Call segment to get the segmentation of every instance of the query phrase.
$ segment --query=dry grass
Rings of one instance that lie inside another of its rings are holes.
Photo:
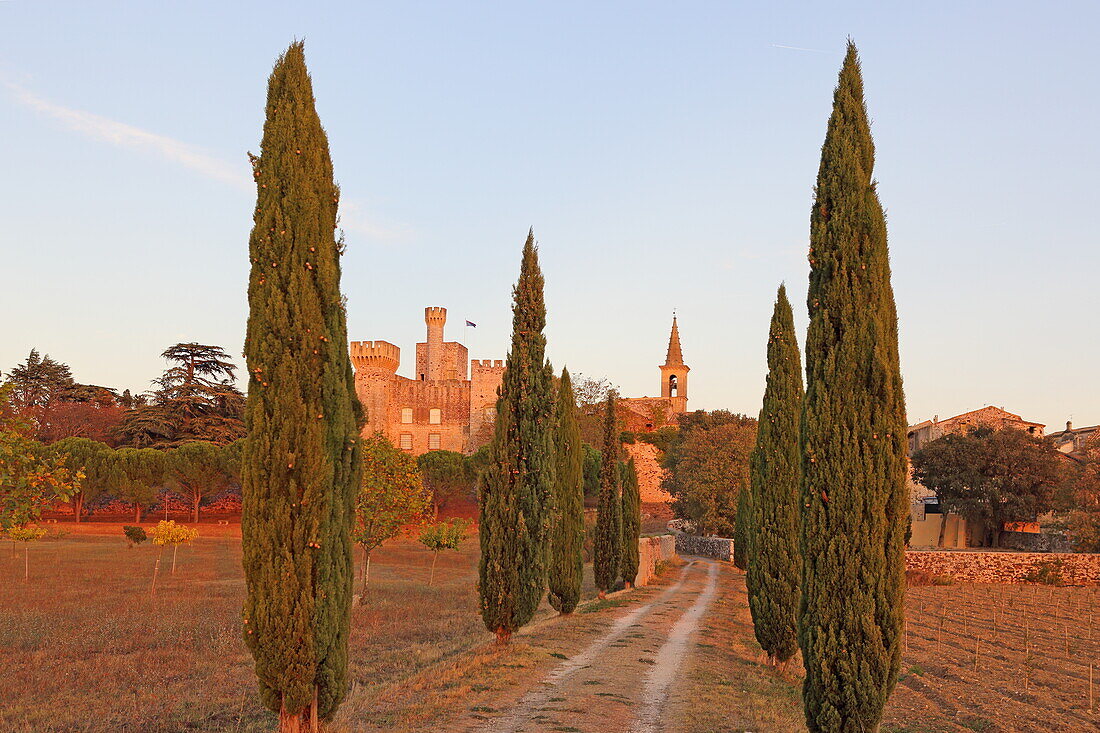
[[[239,527],[202,526],[203,535],[191,547],[181,548],[176,576],[165,573],[170,552],[165,552],[155,598],[150,596],[150,582],[160,549],[146,545],[128,550],[117,526],[60,524],[73,534],[61,540],[43,540],[30,548],[30,581],[24,581],[24,558],[0,547],[0,700],[0,730],[11,733],[57,731],[270,731],[272,718],[257,702],[250,657],[240,638],[240,611],[244,590],[240,559]],[[352,672],[356,698],[369,700],[375,691],[489,638],[476,613],[476,538],[456,553],[443,553],[433,588],[426,587],[431,553],[413,541],[397,541],[374,553],[371,583],[365,605],[353,611]]]

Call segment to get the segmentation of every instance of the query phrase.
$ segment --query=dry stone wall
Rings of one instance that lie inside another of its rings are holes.
[[[670,561],[677,555],[674,537],[671,534],[653,537],[644,537],[639,539],[639,552],[640,558],[638,574],[634,584],[638,587],[648,585],[656,574],[658,563]]]
[[[683,555],[693,555],[711,558],[729,562],[733,559],[733,540],[728,538],[708,537],[680,533],[675,536],[675,548],[677,553]]]
[[[1072,585],[1100,585],[1100,554],[1007,552],[962,550],[958,551],[907,551],[906,556],[906,570],[922,571],[934,575],[952,575],[957,582],[988,583],[1025,583],[1025,577],[1045,567],[1051,572],[1057,571],[1064,583]]]

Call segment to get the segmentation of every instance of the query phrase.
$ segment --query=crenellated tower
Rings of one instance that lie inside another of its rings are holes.
[[[420,375],[420,379],[437,380],[445,378],[444,371],[444,352],[443,337],[447,316],[447,308],[439,307],[425,307],[425,322],[427,327],[426,346],[426,371]]]
[[[688,385],[688,373],[691,369],[684,363],[678,329],[677,319],[674,314],[665,365],[659,366],[661,374],[661,396],[670,401],[673,411],[677,413],[687,413]]]

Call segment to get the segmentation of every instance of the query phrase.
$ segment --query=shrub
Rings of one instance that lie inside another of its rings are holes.
[[[132,548],[134,545],[139,544],[148,540],[148,536],[144,529],[140,526],[124,525],[123,530],[125,536],[128,542],[128,546]]]
[[[954,585],[956,581],[955,576],[949,573],[945,573],[931,576],[931,584],[935,586],[947,586]]]
[[[1062,586],[1066,584],[1065,580],[1062,574],[1063,564],[1063,560],[1057,560],[1041,561],[1036,563],[1033,567],[1022,579],[1027,582],[1053,586]]]
[[[189,543],[198,536],[198,530],[177,524],[174,520],[161,520],[152,531],[152,540],[155,545],[173,545],[172,570],[173,575],[175,571],[177,551],[180,544]]]
[[[637,439],[635,433],[631,431],[622,431],[620,436],[622,444],[627,444],[632,445],[636,443]]]

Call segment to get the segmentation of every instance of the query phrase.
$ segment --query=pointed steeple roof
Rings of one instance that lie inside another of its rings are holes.
[[[677,319],[674,314],[665,366],[681,366],[684,364],[678,330]]]

